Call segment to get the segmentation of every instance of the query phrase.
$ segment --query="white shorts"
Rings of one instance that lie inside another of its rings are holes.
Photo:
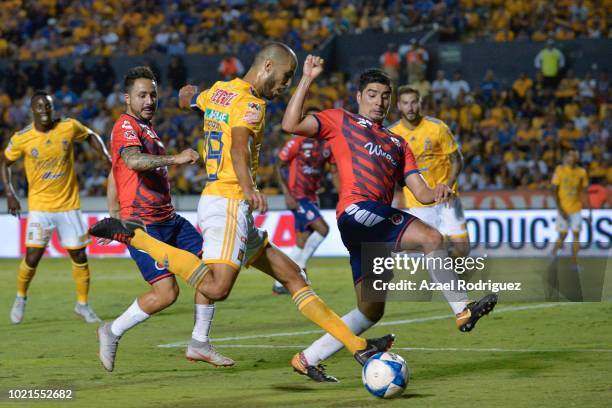
[[[86,226],[82,220],[81,210],[70,210],[72,211],[57,212],[29,211],[28,216],[25,243],[26,247],[45,248],[51,238],[53,230],[57,229],[61,245],[66,249],[81,249],[87,246],[90,242]]]
[[[202,232],[203,240],[203,252],[202,259],[207,264],[221,263],[230,265],[237,269],[243,265],[248,266],[259,256],[268,243],[267,232],[256,227],[255,222],[248,204],[245,200],[231,199],[220,196],[202,195],[198,205],[197,223]]]
[[[408,209],[408,212],[427,224],[436,229],[442,234],[453,239],[457,239],[468,235],[465,218],[460,199],[456,198],[449,202],[426,207],[416,207]]]
[[[579,232],[581,229],[582,216],[580,211],[573,213],[568,215],[568,219],[564,219],[559,213],[557,213],[556,222],[556,230],[559,232],[568,232],[568,227],[574,232]]]

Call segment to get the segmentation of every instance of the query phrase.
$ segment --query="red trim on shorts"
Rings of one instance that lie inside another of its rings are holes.
[[[418,218],[414,216],[410,214],[408,215],[411,217],[406,224],[402,229],[395,243],[394,251],[398,249],[398,245],[404,233],[407,228],[413,221],[417,219]]]
[[[165,278],[169,277],[173,275],[172,273],[167,273],[162,275],[161,275],[148,282],[151,285],[156,282]]]

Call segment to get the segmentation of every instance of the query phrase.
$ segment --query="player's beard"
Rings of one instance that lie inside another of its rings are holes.
[[[263,84],[262,89],[262,96],[267,99],[271,99],[277,96],[274,92],[274,87],[275,83],[274,78],[271,74],[271,76],[267,78]]]

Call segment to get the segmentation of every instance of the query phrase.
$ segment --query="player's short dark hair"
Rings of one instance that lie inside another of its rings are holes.
[[[123,82],[124,92],[128,93],[136,80],[142,78],[151,80],[156,81],[155,75],[151,68],[147,66],[137,66],[129,69],[126,74]]]
[[[368,84],[375,83],[382,84],[387,86],[391,89],[391,80],[388,74],[386,74],[383,70],[376,68],[372,68],[366,70],[360,74],[359,79],[359,91],[362,92],[366,88]]]
[[[400,96],[404,94],[415,94],[418,100],[419,99],[420,99],[420,91],[407,85],[403,85],[398,88],[397,93],[397,99],[399,100]]]
[[[31,105],[37,97],[45,97],[50,96],[48,92],[44,90],[36,90],[32,96],[30,101]]]

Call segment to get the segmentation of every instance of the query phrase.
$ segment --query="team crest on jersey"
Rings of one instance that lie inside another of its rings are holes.
[[[390,222],[395,225],[397,226],[402,224],[404,220],[404,216],[401,214],[396,214],[398,213],[394,214],[390,217]]]
[[[137,138],[137,137],[136,133],[132,130],[128,130],[124,132],[124,139],[127,140],[136,140]]]
[[[39,156],[39,152],[38,149],[34,148],[31,151],[31,156],[35,158],[37,158]]]
[[[211,97],[211,102],[223,106],[229,106],[233,100],[239,93],[230,92],[222,89],[217,89]]]
[[[323,150],[322,154],[325,159],[329,158],[331,155],[331,151],[328,149],[324,149],[326,150]]]
[[[433,150],[433,146],[432,142],[430,138],[427,138],[424,143],[424,150],[427,151],[431,151]]]

